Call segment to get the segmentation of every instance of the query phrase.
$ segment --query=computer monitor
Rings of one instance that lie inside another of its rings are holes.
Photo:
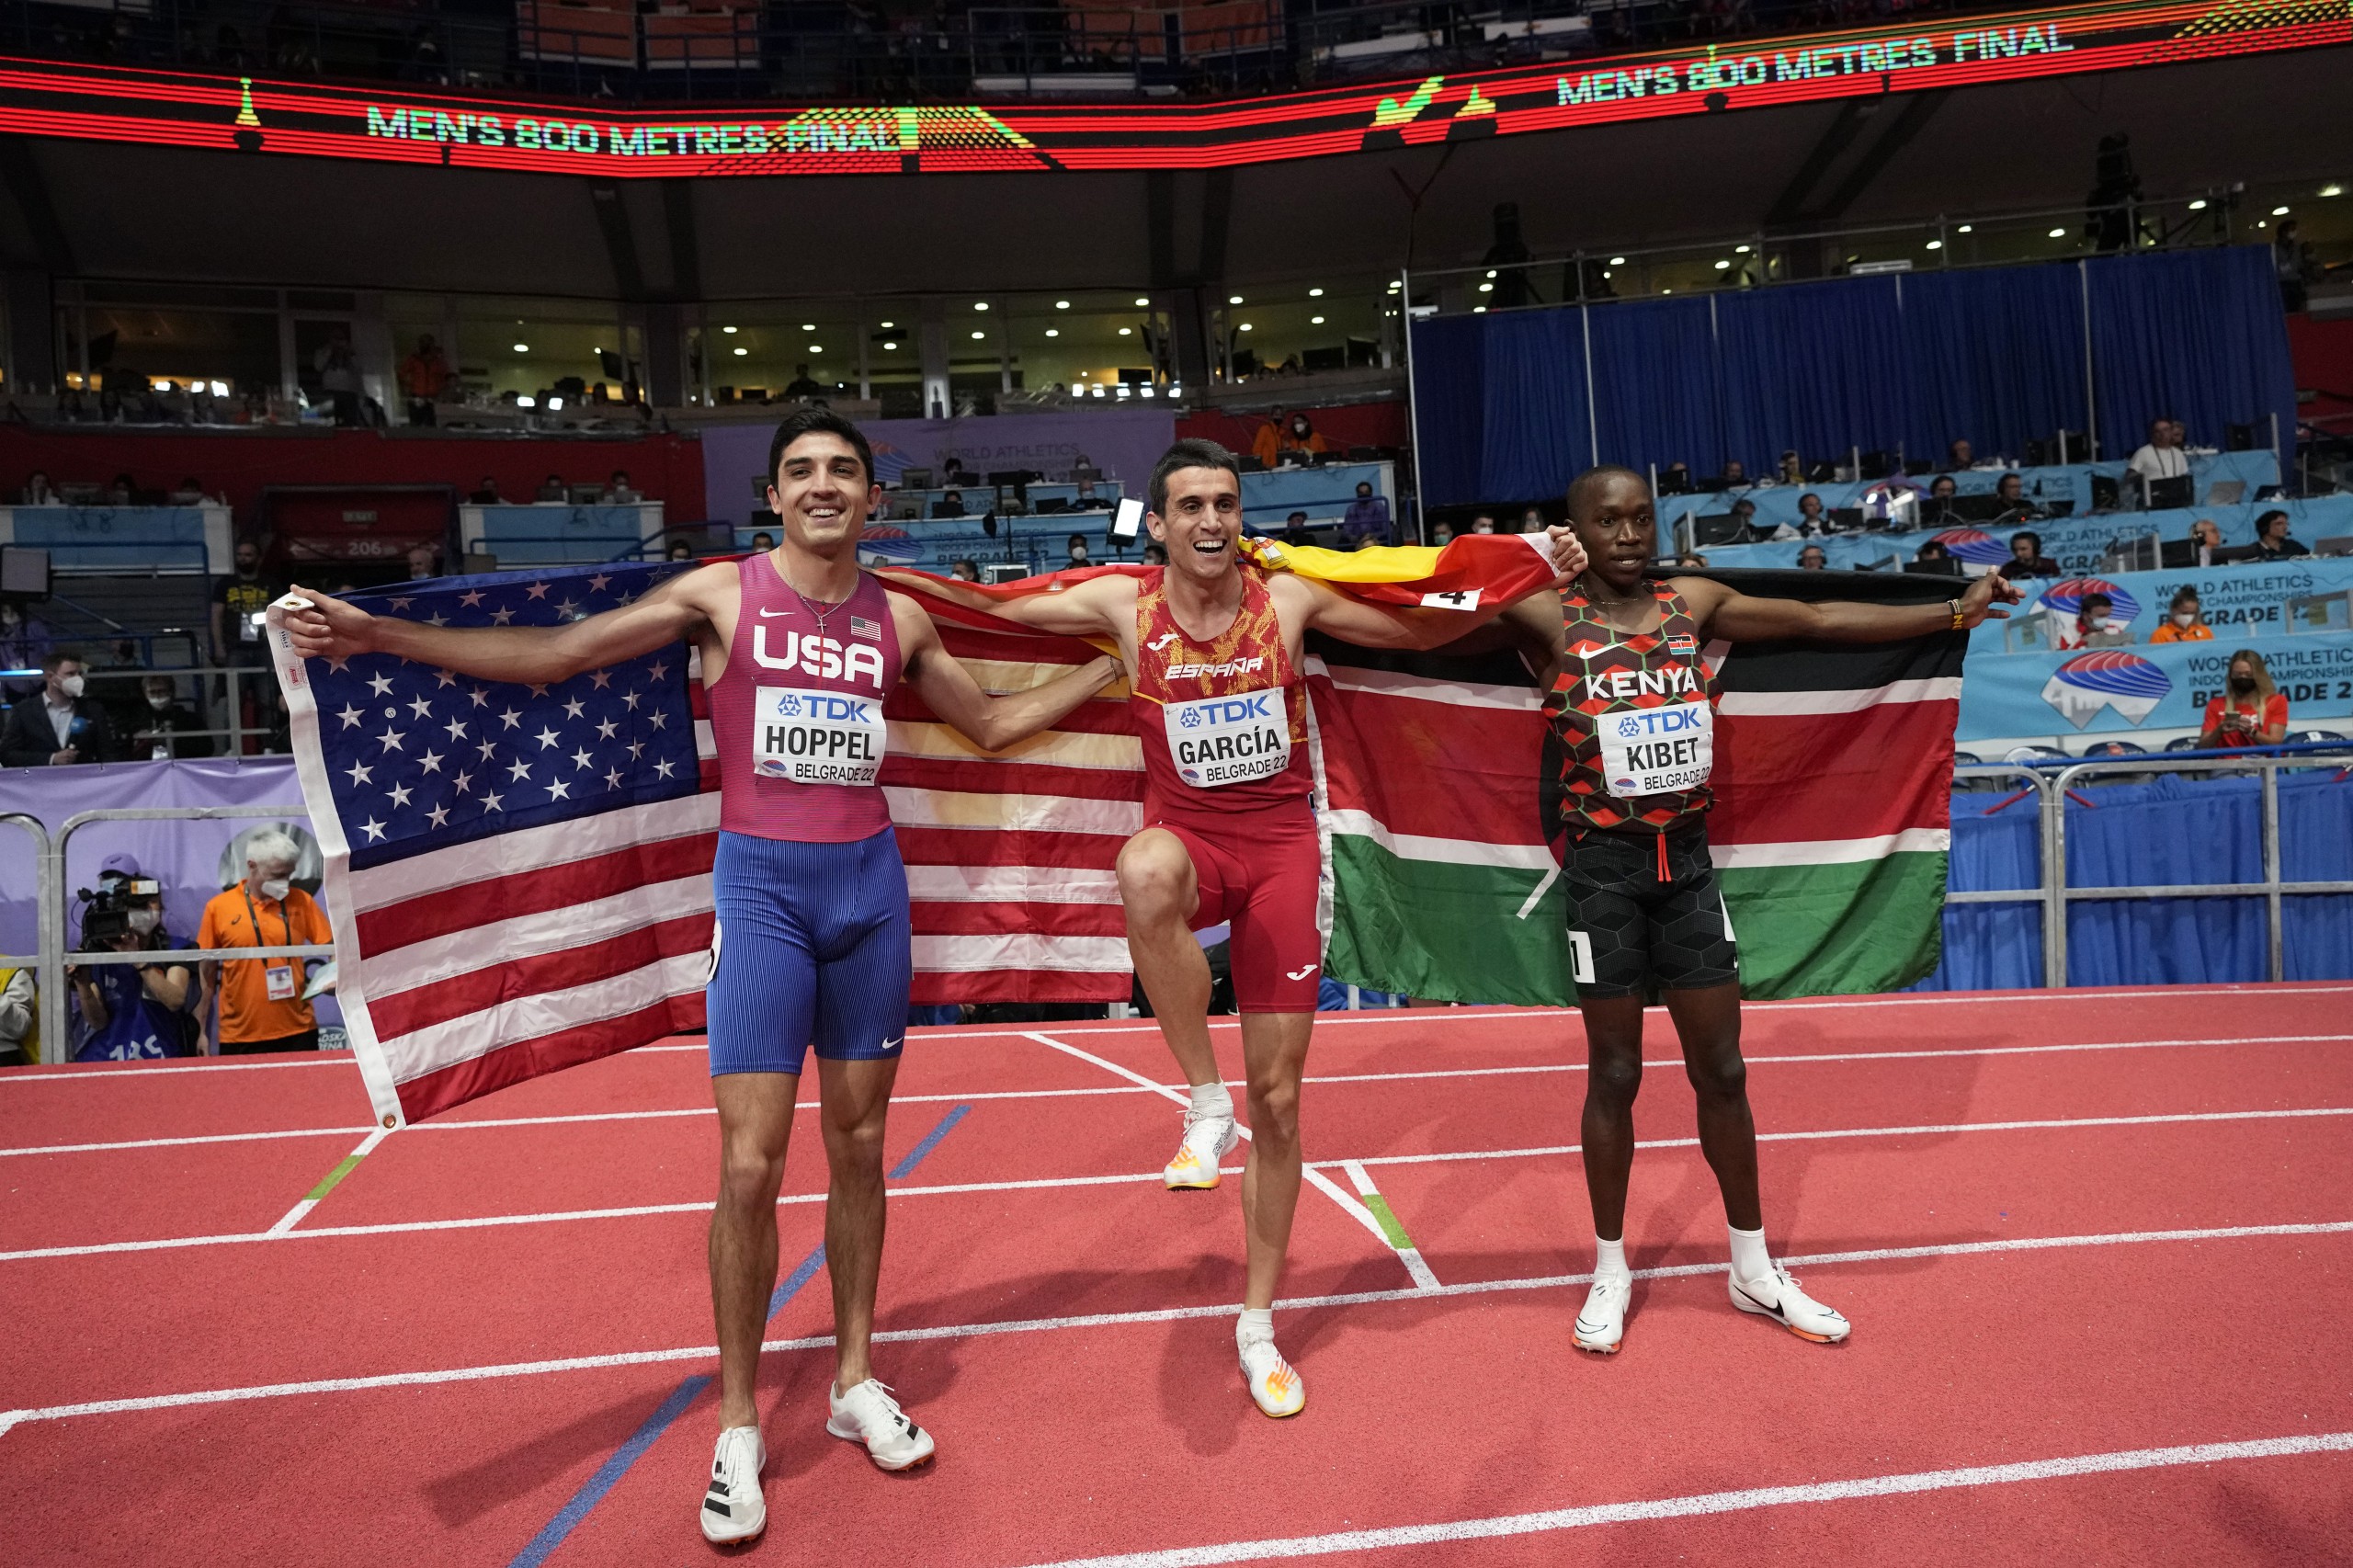
[[[1915,560],[1904,563],[1902,570],[1907,574],[1960,576],[1964,574],[1964,562],[1957,557],[1947,556],[1924,560]]]
[[[2212,551],[2209,559],[2212,564],[2219,565],[2238,563],[2262,558],[2263,552],[2258,545],[2250,544],[2222,548]]]
[[[1867,526],[1864,511],[1859,507],[1834,507],[1827,512],[1830,531],[1846,532],[1861,532]]]
[[[1996,494],[1985,493],[1974,494],[1956,495],[1948,504],[1949,511],[1962,520],[1972,523],[1989,522],[2000,517],[2012,510],[2011,504],[2005,501]]]
[[[2114,510],[2120,505],[2121,492],[2119,481],[2111,476],[2095,473],[2090,478],[2092,509],[2097,510]]]
[[[2194,500],[2194,481],[2188,474],[2179,476],[2146,481],[2144,494],[2144,507],[2151,510],[2185,508],[2192,505]]]
[[[1658,472],[1657,494],[1661,495],[1676,495],[1691,494],[1693,487],[1688,469],[1665,469]]]
[[[2245,482],[2237,480],[2218,481],[2210,487],[2206,501],[2209,506],[2238,505],[2244,496],[2246,489]]]
[[[931,488],[934,475],[930,469],[908,468],[900,475],[899,487],[904,490],[926,490]]]
[[[2159,565],[2162,570],[2174,570],[2194,568],[2197,564],[2198,542],[2192,539],[2162,540],[2159,547]]]
[[[51,594],[51,565],[50,551],[45,548],[8,545],[0,547],[0,599],[46,599]]]
[[[2313,547],[2313,553],[2318,556],[2336,557],[2353,556],[2353,536],[2333,536],[2318,539]]]
[[[1693,548],[1703,548],[1726,545],[1745,540],[1747,530],[1738,515],[1730,511],[1697,514],[1690,519]]]

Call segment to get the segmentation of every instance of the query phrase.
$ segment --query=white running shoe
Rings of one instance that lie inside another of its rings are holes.
[[[1815,1343],[1836,1343],[1847,1337],[1851,1325],[1838,1312],[1808,1297],[1787,1269],[1777,1265],[1767,1278],[1750,1281],[1730,1278],[1731,1303],[1742,1311],[1772,1319],[1801,1337]]]
[[[1253,1339],[1239,1346],[1241,1365],[1253,1400],[1264,1415],[1278,1419],[1297,1415],[1304,1406],[1304,1388],[1299,1373],[1285,1360],[1270,1339]]]
[[[760,1475],[767,1459],[760,1429],[755,1426],[723,1429],[718,1439],[710,1484],[699,1512],[701,1531],[709,1541],[721,1545],[739,1543],[758,1536],[765,1528],[766,1512]]]
[[[1620,1348],[1631,1283],[1631,1278],[1614,1274],[1597,1277],[1593,1281],[1586,1299],[1575,1321],[1572,1342],[1579,1348],[1597,1354],[1613,1355]]]
[[[830,1416],[825,1427],[830,1436],[863,1443],[874,1463],[886,1471],[899,1471],[920,1466],[932,1459],[936,1446],[933,1437],[907,1417],[887,1386],[871,1377],[843,1393],[829,1392]]]
[[[1198,1115],[1188,1109],[1180,1149],[1163,1173],[1167,1189],[1211,1189],[1218,1186],[1221,1179],[1220,1161],[1237,1142],[1240,1132],[1233,1115]]]

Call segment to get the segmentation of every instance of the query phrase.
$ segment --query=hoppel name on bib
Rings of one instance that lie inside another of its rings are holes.
[[[758,687],[751,728],[756,774],[803,784],[875,785],[879,776],[887,732],[881,699],[838,693]]]
[[[1609,793],[1622,800],[1692,789],[1706,782],[1712,769],[1712,708],[1703,701],[1601,714],[1596,722]]]
[[[1280,687],[1165,704],[1165,734],[1179,777],[1185,783],[1206,788],[1274,777],[1289,767],[1291,743],[1288,715]]]

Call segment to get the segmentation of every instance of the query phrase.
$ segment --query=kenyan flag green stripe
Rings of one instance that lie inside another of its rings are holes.
[[[1543,879],[1540,871],[1401,858],[1364,835],[1335,834],[1330,841],[1337,895],[1324,967],[1334,980],[1439,1001],[1562,1006],[1573,997],[1562,891],[1556,878],[1524,919],[1518,913]]]
[[[1738,947],[1744,994],[1753,1000],[1901,990],[1933,971],[1940,960],[1942,903],[1949,865],[1946,851],[1904,851],[1875,859],[1844,863],[1719,868],[1718,875]]]

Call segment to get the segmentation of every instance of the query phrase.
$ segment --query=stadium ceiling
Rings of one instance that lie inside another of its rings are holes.
[[[2074,7],[2063,15],[2172,16],[2166,36],[2084,74],[2097,47],[2037,51],[2031,73],[1966,78],[1944,62],[1777,83],[1769,47],[1707,62],[1699,91],[1623,93],[1641,59],[1544,79],[1555,103],[1525,106],[1490,77],[1221,106],[995,111],[1060,166],[966,173],[897,150],[870,171],[814,177],[754,166],[752,153],[610,153],[615,116],[595,122],[598,149],[518,166],[483,154],[513,151],[515,104],[500,102],[506,147],[366,133],[387,100],[347,97],[356,131],[317,128],[279,108],[275,88],[254,85],[258,145],[236,151],[243,92],[233,81],[178,77],[170,134],[105,137],[55,102],[33,115],[22,63],[0,71],[0,128],[14,128],[0,191],[0,266],[57,272],[61,237],[81,276],[664,300],[1235,283],[1474,262],[1488,247],[1495,204],[1518,202],[1527,244],[1539,255],[1811,227],[2081,204],[2101,136],[2126,131],[2151,196],[2193,192],[2232,182],[2340,178],[2353,169],[2353,122],[2342,111],[2353,48],[2310,45],[2347,36],[2347,0],[2312,5]],[[1305,136],[1282,153],[1089,169],[1044,128],[1180,114],[1262,138],[1302,100],[1359,102],[1365,122],[1338,142]],[[1859,49],[1849,34],[1805,39],[1809,56]],[[1768,80],[1744,87],[1709,85],[1761,60]],[[1461,133],[1465,112],[1483,96],[1495,129]],[[1961,26],[1946,17],[1926,55],[1940,62]],[[2211,18],[2227,12],[2273,23],[2213,32]],[[1656,67],[1688,84],[1707,55]],[[2002,27],[2063,26],[2011,14]]]

